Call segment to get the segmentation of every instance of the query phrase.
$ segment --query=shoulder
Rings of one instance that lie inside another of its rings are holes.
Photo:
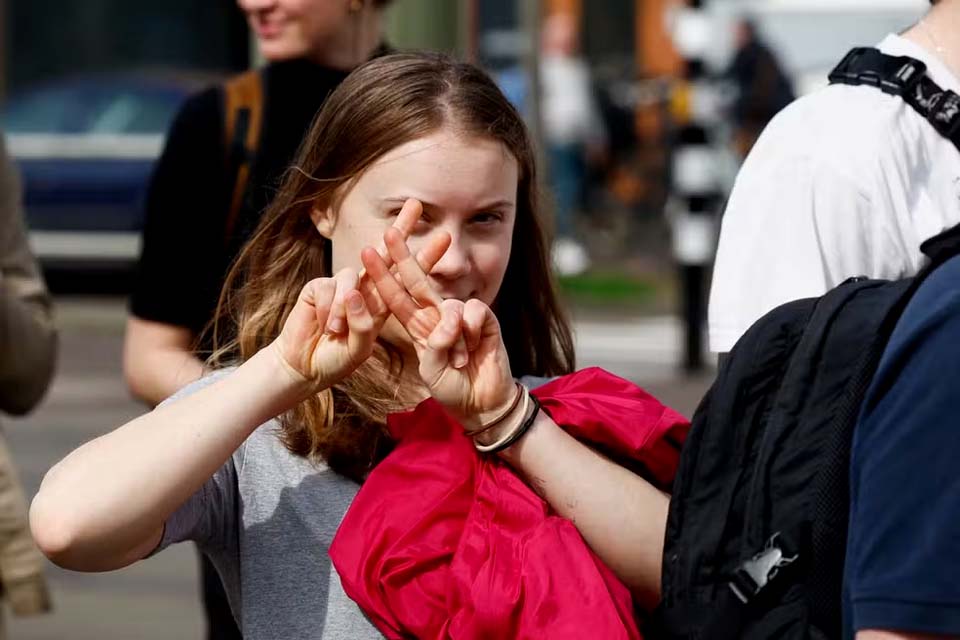
[[[222,144],[223,137],[222,89],[218,86],[212,86],[186,99],[178,111],[171,125],[167,135],[160,167],[163,171],[177,173],[178,169],[190,167],[189,171],[195,171],[195,161],[200,157],[206,158],[211,153],[223,154],[219,149]]]
[[[903,101],[872,88],[832,85],[802,97],[792,103],[771,120],[737,174],[728,205],[724,223],[729,219],[770,220],[771,207],[809,212],[831,224],[835,213],[847,223],[858,222],[857,211],[874,202],[884,191],[881,187],[909,172],[904,166],[907,158],[916,154],[915,147],[920,136],[917,117]]]
[[[882,421],[893,403],[899,406],[899,398],[913,408],[902,418],[907,422],[922,414],[921,406],[913,404],[924,398],[926,404],[949,405],[960,411],[960,319],[960,255],[949,260],[931,274],[918,289],[901,316],[886,347],[864,409],[864,417]],[[952,415],[952,411],[946,411],[943,416]],[[878,407],[887,407],[878,412]]]
[[[765,129],[744,168],[757,169],[777,161],[800,161],[837,170],[843,175],[855,177],[866,166],[876,166],[876,163],[864,163],[866,159],[875,158],[897,142],[895,135],[899,128],[896,124],[904,115],[904,109],[910,109],[899,99],[872,88],[831,85],[797,99],[778,114]]]
[[[923,349],[931,349],[938,358],[951,359],[960,354],[960,256],[956,256],[937,268],[921,285],[906,308],[891,339],[891,348],[906,348],[912,351]],[[960,384],[956,379],[951,384]]]
[[[852,125],[855,132],[874,129],[888,125],[901,115],[901,107],[906,105],[902,99],[884,93],[874,87],[831,84],[820,88],[798,98],[781,111],[776,120],[784,120],[783,126],[792,124],[812,127],[817,131],[849,131]]]
[[[175,119],[172,131],[185,128],[191,130],[208,129],[219,124],[222,119],[223,87],[219,85],[213,85],[187,98],[180,108]]]

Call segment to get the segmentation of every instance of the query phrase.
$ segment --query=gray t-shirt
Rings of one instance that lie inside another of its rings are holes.
[[[327,553],[332,539],[359,486],[322,465],[290,454],[277,437],[280,426],[274,419],[259,427],[211,479],[168,519],[158,551],[173,543],[192,540],[210,557],[222,578],[231,607],[246,640],[302,638],[364,640],[382,637],[353,601],[347,597]],[[179,391],[172,400],[188,395],[230,373],[226,370],[209,376]]]

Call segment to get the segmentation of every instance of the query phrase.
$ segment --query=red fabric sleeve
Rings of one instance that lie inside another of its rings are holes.
[[[479,455],[461,429],[435,401],[429,399],[410,412],[390,416],[389,427],[398,444],[394,451],[372,471],[342,522],[329,552],[346,590],[388,638],[576,638],[589,637],[640,639],[629,591],[591,551],[570,521],[560,517],[499,459]],[[659,484],[669,482],[677,466],[679,446],[686,434],[687,421],[631,383],[598,369],[587,369],[546,384],[534,392],[555,421],[576,437],[638,464]]]

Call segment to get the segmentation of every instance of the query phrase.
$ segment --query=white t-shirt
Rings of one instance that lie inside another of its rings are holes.
[[[542,93],[541,108],[544,137],[551,144],[559,145],[596,143],[602,145],[605,141],[605,131],[593,93],[588,66],[582,59],[570,56],[545,55],[540,62]]]
[[[960,151],[901,98],[888,95],[873,87],[833,85],[795,101],[770,122],[739,172],[723,219],[709,303],[709,341],[713,352],[728,352],[754,321],[776,306],[792,300],[821,295],[853,275],[894,279],[915,274],[925,263],[919,247],[924,240],[960,222]],[[878,46],[885,54],[909,56],[927,63],[927,75],[943,88],[960,93],[960,82],[944,64],[916,44],[892,34]]]

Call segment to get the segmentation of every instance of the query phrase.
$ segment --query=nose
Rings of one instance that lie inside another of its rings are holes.
[[[469,240],[456,230],[445,229],[451,236],[450,246],[434,267],[430,274],[433,278],[449,282],[454,281],[468,275],[472,269],[472,260],[470,252]]]

